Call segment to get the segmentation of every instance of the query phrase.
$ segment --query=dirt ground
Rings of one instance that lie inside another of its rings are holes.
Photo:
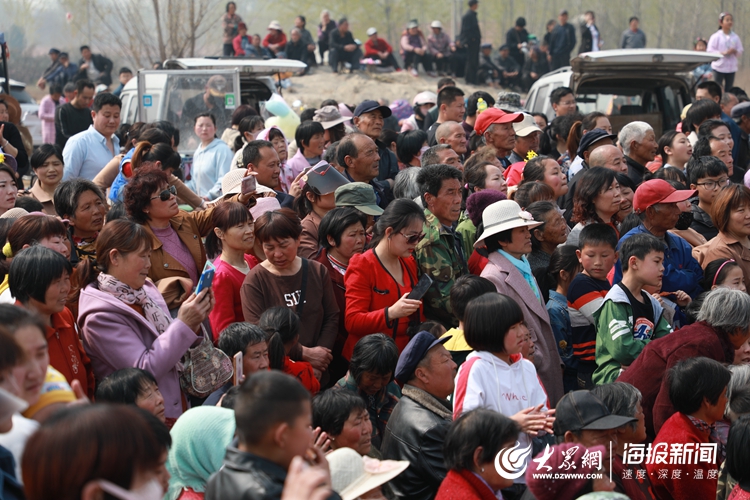
[[[327,68],[318,67],[312,75],[292,78],[292,87],[282,90],[284,99],[292,106],[296,100],[300,100],[303,107],[313,107],[318,108],[323,100],[332,98],[354,106],[366,99],[387,99],[390,103],[400,98],[409,101],[418,93],[427,90],[437,93],[437,82],[440,78],[433,78],[423,74],[418,77],[414,77],[405,71],[389,73],[368,73],[359,71],[352,74],[334,74]],[[466,85],[462,78],[455,83],[468,95],[478,90],[485,90],[495,97],[500,89],[496,89]]]

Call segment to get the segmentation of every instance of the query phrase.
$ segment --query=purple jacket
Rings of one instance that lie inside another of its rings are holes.
[[[137,367],[153,373],[164,399],[166,418],[178,418],[183,412],[178,370],[178,364],[185,353],[200,338],[181,320],[175,318],[165,332],[159,335],[154,327],[147,320],[128,305],[109,294],[99,290],[94,282],[83,289],[80,294],[78,319],[82,334],[85,351],[89,355],[96,378],[100,380],[118,369]],[[144,287],[151,298],[169,315],[166,304],[156,286],[147,280]]]
[[[498,292],[514,300],[522,309],[525,323],[530,332],[535,345],[534,364],[548,397],[550,408],[554,408],[559,400],[564,394],[562,382],[562,363],[551,326],[548,312],[543,302],[538,299],[518,269],[506,258],[497,252],[491,252],[489,256],[489,263],[481,273],[481,277],[488,279],[495,285]]]
[[[287,161],[286,167],[291,169],[292,175],[294,179],[306,168],[311,167],[307,159],[303,154],[299,148],[293,157]]]

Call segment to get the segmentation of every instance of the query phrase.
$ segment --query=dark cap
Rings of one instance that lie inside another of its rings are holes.
[[[405,384],[411,379],[417,366],[422,360],[430,349],[439,344],[443,344],[453,337],[448,335],[436,340],[434,335],[426,331],[420,331],[409,342],[400,355],[397,364],[395,372],[395,377],[398,382]]]
[[[561,16],[565,15],[565,16],[569,15],[567,10],[564,9],[560,11],[559,15]]]
[[[606,138],[612,139],[613,145],[617,139],[617,136],[612,134],[607,133],[605,130],[596,128],[587,132],[582,137],[577,151],[577,155],[583,158],[583,152],[587,150],[590,146],[597,142]]]
[[[337,188],[350,182],[332,166],[325,161],[321,161],[314,166],[303,178],[303,179],[311,188],[316,195],[327,195],[335,192]]]
[[[478,4],[480,2],[477,0],[469,0],[468,3],[469,6],[473,6]]]
[[[736,120],[739,120],[743,116],[750,116],[750,102],[744,102],[739,104],[738,104],[732,108],[731,113],[731,117]]]
[[[589,391],[585,390],[580,390],[567,393],[556,405],[555,420],[553,427],[555,436],[563,436],[567,431],[596,430],[608,430],[615,429],[637,420],[636,418],[616,415],[612,415],[607,407],[602,401]]]
[[[336,207],[341,207],[348,206],[353,207],[367,215],[378,216],[383,214],[384,210],[378,206],[374,189],[370,184],[359,182],[351,182],[340,187],[335,190],[335,203]]]
[[[363,114],[371,112],[376,110],[380,110],[383,118],[391,117],[392,113],[391,109],[387,106],[379,104],[377,101],[371,100],[365,100],[357,106],[353,114],[353,117],[358,117]]]
[[[69,58],[69,54],[66,52],[61,52],[59,55],[59,57],[64,58]]]
[[[506,44],[504,44],[500,46],[498,50],[501,51],[506,50],[510,50],[510,47]]]
[[[486,49],[490,49],[492,48],[492,44],[490,43],[482,43],[480,47],[482,50]]]
[[[51,48],[48,53],[50,55],[58,55],[61,53],[60,50],[59,50],[55,48]]]

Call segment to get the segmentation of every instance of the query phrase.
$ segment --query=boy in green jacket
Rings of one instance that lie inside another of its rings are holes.
[[[650,340],[669,334],[673,331],[663,314],[663,309],[659,302],[642,289],[647,285],[660,287],[664,270],[664,243],[651,234],[635,234],[623,242],[620,251],[620,257],[623,273],[622,281],[614,286],[607,294],[602,305],[594,314],[597,326],[596,357],[597,367],[592,377],[594,384],[599,385],[610,383],[615,381],[623,369],[631,364]]]

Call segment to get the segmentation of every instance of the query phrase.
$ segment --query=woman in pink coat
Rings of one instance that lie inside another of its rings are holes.
[[[516,202],[511,200],[501,200],[490,205],[483,211],[481,227],[476,231],[481,234],[475,246],[484,243],[489,254],[489,262],[480,275],[495,284],[498,292],[515,300],[522,309],[525,323],[530,332],[535,345],[534,363],[539,377],[548,397],[549,407],[553,408],[564,393],[562,381],[562,362],[559,354],[547,311],[538,285],[532,273],[526,255],[532,251],[530,230],[542,224],[533,219],[531,214],[522,210]]]
[[[159,389],[163,395],[167,422],[172,422],[187,409],[187,403],[181,392],[178,373],[178,365],[182,357],[191,346],[200,342],[202,338],[197,334],[213,305],[213,294],[210,288],[188,298],[182,305],[176,319],[171,318],[165,302],[155,285],[147,279],[149,269],[151,248],[150,238],[142,226],[127,220],[117,220],[106,224],[96,241],[96,270],[90,259],[79,266],[82,288],[79,303],[79,320],[85,349],[90,358],[95,375],[100,380],[118,369],[133,367],[144,369],[154,375]]]

